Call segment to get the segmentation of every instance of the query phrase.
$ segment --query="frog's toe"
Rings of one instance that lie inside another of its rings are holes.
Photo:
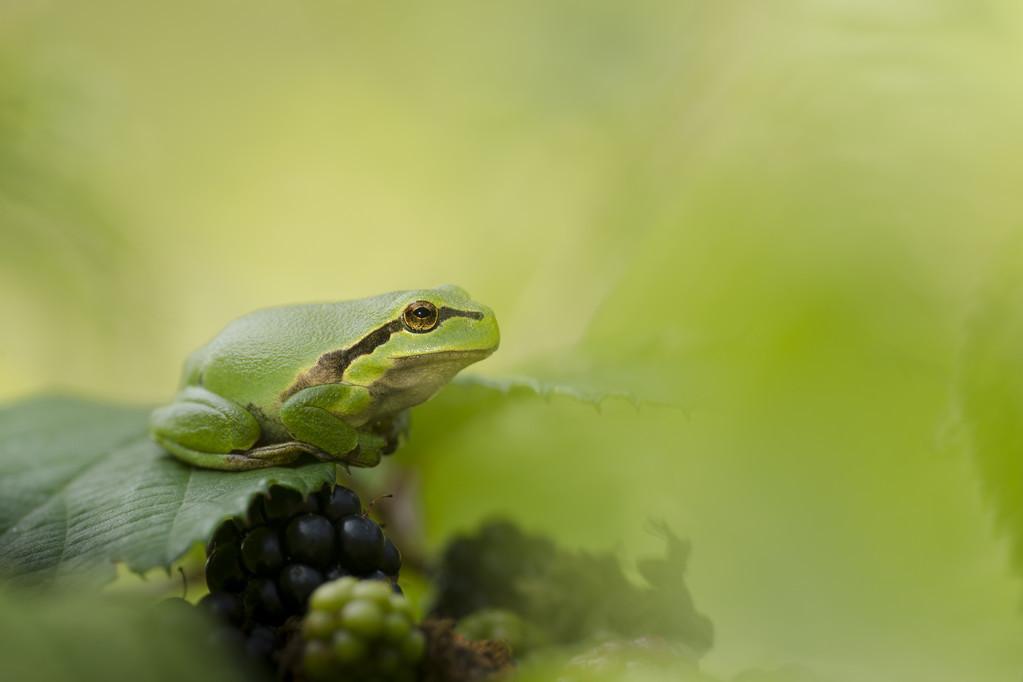
[[[266,467],[274,463],[249,457],[246,453],[216,453],[206,452],[187,447],[179,442],[156,436],[155,439],[158,444],[176,458],[184,463],[201,468],[229,471],[239,471]]]
[[[320,458],[320,452],[314,447],[298,441],[290,441],[286,442],[271,444],[251,449],[240,455],[262,463],[261,466],[281,466],[291,464],[304,455],[312,455]]]
[[[150,414],[149,427],[153,439],[172,454],[185,461],[200,467],[224,469],[253,468],[239,465],[240,460],[234,455],[249,449],[260,438],[261,430],[255,418],[242,407],[201,387],[189,387],[180,392],[174,403],[156,409]]]
[[[381,461],[381,451],[379,447],[364,447],[360,444],[355,449],[344,456],[342,460],[345,465],[353,467],[366,468],[375,467]]]

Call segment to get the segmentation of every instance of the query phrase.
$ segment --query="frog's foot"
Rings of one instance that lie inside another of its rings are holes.
[[[154,410],[150,417],[150,432],[156,442],[180,460],[198,467],[229,470],[248,469],[269,466],[276,462],[250,457],[246,454],[257,441],[261,434],[260,426],[253,415],[239,405],[201,387],[189,387],[181,391],[173,404]]]
[[[369,399],[368,391],[363,387],[338,384],[325,384],[307,388],[298,392],[285,401],[280,410],[281,420],[296,443],[309,444],[312,454],[325,461],[345,462],[350,454],[360,446],[360,433],[341,417],[346,414],[364,409]]]
[[[369,431],[383,438],[384,442],[380,449],[381,455],[389,455],[394,453],[399,447],[402,441],[408,438],[409,422],[408,409],[394,416],[379,420],[369,426]]]
[[[286,442],[270,444],[254,448],[242,453],[238,453],[238,456],[261,462],[263,464],[254,465],[250,468],[257,468],[261,466],[279,466],[291,464],[304,455],[311,455],[319,459],[334,459],[325,457],[318,449],[311,445],[297,441],[290,441]]]
[[[230,471],[238,471],[292,464],[303,452],[279,449],[274,446],[267,446],[244,452],[214,453],[204,452],[183,446],[179,443],[158,437],[154,437],[158,444],[180,460],[197,467]]]
[[[359,433],[359,445],[353,450],[345,455],[342,460],[345,465],[352,467],[369,468],[377,466],[387,445],[387,439],[372,433]]]

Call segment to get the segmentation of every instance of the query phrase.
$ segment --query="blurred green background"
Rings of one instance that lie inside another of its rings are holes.
[[[721,679],[789,665],[823,680],[1019,680],[1023,670],[1019,589],[996,519],[999,501],[977,465],[957,405],[957,376],[971,318],[996,270],[1015,264],[1023,161],[1023,5],[1006,0],[569,1],[508,3],[197,2],[155,3],[4,2],[0,20],[0,399],[53,388],[126,401],[157,402],[172,396],[182,358],[236,315],[269,304],[363,296],[392,289],[456,282],[498,311],[503,348],[475,371],[491,376],[525,375],[597,391],[628,391],[644,403],[606,400],[602,410],[568,399],[495,398],[477,388],[446,392],[416,412],[412,442],[400,456],[421,475],[424,531],[431,546],[497,512],[571,547],[614,549],[627,561],[659,549],[647,522],[660,518],[694,543],[689,579],[698,608],[714,621],[717,641],[702,667]],[[1021,474],[1016,463],[988,474]]]

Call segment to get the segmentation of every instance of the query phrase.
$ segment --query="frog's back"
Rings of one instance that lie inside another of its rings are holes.
[[[342,302],[285,306],[254,311],[232,322],[205,346],[194,352],[185,365],[183,384],[200,385],[245,407],[257,408],[269,416],[275,415],[283,392],[294,383],[300,374],[314,365],[322,354],[351,346],[372,330],[388,322],[388,312],[391,294],[373,298]]]

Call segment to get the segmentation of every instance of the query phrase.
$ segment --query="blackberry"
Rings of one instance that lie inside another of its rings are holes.
[[[304,499],[298,491],[280,486],[272,486],[264,502],[264,514],[268,522],[290,519],[294,516],[305,512],[314,513],[320,511],[315,495]]]
[[[338,526],[338,533],[340,541],[343,563],[358,572],[370,571],[380,564],[382,558],[384,539],[380,527],[370,519],[360,516],[349,516],[341,520]]]
[[[390,582],[392,577],[385,573],[381,570],[378,569],[371,572],[362,575],[356,576],[361,579],[366,580],[373,580]]]
[[[226,592],[211,592],[200,600],[199,605],[207,610],[207,612],[220,622],[233,625],[240,625],[244,618],[244,607],[242,598],[238,595]]]
[[[249,582],[246,588],[243,601],[246,614],[258,622],[275,625],[280,624],[287,615],[281,595],[275,582],[268,578],[255,578]]]
[[[207,583],[210,590],[231,592],[243,589],[246,582],[246,576],[239,560],[238,548],[235,544],[216,548],[210,554],[206,562],[205,568]]]
[[[472,635],[507,640],[518,652],[541,643],[574,644],[599,631],[623,638],[654,636],[682,642],[697,656],[709,649],[714,638],[711,621],[696,609],[685,580],[690,545],[662,525],[653,527],[666,542],[665,557],[640,561],[637,567],[648,585],[638,585],[626,576],[615,554],[574,552],[558,548],[545,538],[528,535],[506,521],[495,521],[484,526],[474,535],[454,538],[445,549],[436,580],[437,592],[430,616],[460,620],[459,628]],[[519,633],[515,617],[525,626]]]
[[[289,556],[299,562],[322,568],[330,565],[336,554],[336,541],[334,527],[326,517],[313,514],[303,514],[292,519],[288,525],[285,534],[285,546]]]
[[[281,594],[290,611],[297,612],[303,609],[311,593],[326,580],[323,574],[314,568],[303,564],[289,564],[282,571],[278,579],[278,584],[281,590]]]
[[[329,569],[325,575],[326,581],[330,581],[335,580],[339,578],[347,576],[353,574],[340,566],[334,566]]]
[[[271,658],[276,648],[277,633],[271,628],[264,626],[260,626],[252,629],[245,641],[244,645],[244,649],[246,656],[257,661],[271,662]]]
[[[269,526],[260,526],[247,533],[241,544],[241,554],[243,566],[251,573],[264,576],[274,576],[284,565],[284,554],[281,546],[279,532],[277,528]]]
[[[326,487],[307,497],[285,487],[273,486],[267,495],[255,498],[242,517],[226,520],[214,532],[207,546],[206,579],[210,592],[200,603],[219,624],[217,638],[237,642],[236,650],[272,665],[289,632],[288,618],[306,615],[311,594],[326,582],[350,576],[370,577],[378,586],[374,590],[400,594],[397,581],[401,565],[401,554],[376,523],[364,515],[359,495],[342,486]],[[353,608],[354,627],[368,633],[375,623],[371,608],[359,618],[358,607]],[[338,641],[337,648],[346,652],[344,641]]]
[[[397,576],[401,565],[401,556],[400,552],[394,543],[389,539],[385,538],[380,561],[380,570],[385,574],[391,576]]]
[[[311,596],[309,604],[310,610],[303,622],[302,633],[304,641],[303,664],[305,675],[312,681],[340,679],[369,679],[385,681],[413,680],[426,646],[425,636],[414,622],[410,605],[404,597],[393,594],[386,583],[346,577],[322,585]]]
[[[232,520],[227,520],[217,528],[207,546],[207,554],[210,554],[217,547],[234,544],[239,544],[241,540],[241,533],[236,523]]]
[[[357,515],[361,513],[361,501],[357,494],[350,490],[341,486],[337,486],[320,494],[320,501],[323,515],[332,521],[337,521],[346,516]]]
[[[265,509],[265,496],[257,496],[250,504],[247,510],[245,518],[241,523],[242,526],[252,527],[264,524],[268,521]]]
[[[475,535],[454,537],[444,550],[437,582],[437,595],[430,614],[439,617],[458,619],[482,609],[499,609],[518,610],[526,597],[521,588],[524,582],[547,573],[559,554],[551,542],[545,538],[527,535],[510,522],[498,520],[487,523]]]

